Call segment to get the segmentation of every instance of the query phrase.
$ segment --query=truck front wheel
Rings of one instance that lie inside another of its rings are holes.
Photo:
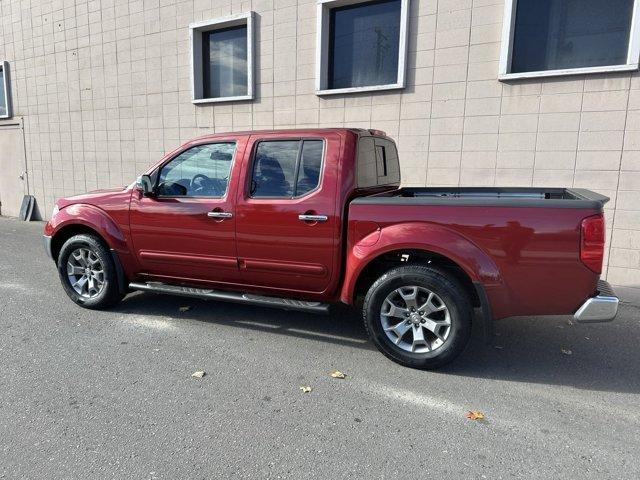
[[[411,265],[393,269],[385,273],[371,286],[365,298],[363,309],[364,323],[370,338],[379,350],[393,361],[412,368],[425,369],[433,369],[450,362],[462,352],[470,339],[473,310],[468,293],[453,277],[438,269],[427,266]]]
[[[66,293],[76,304],[89,309],[103,309],[112,306],[120,301],[123,297],[119,291],[116,268],[108,250],[98,237],[88,234],[79,234],[68,239],[63,245],[57,260],[58,273],[63,287]]]

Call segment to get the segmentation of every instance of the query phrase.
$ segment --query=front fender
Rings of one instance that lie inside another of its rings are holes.
[[[350,248],[347,253],[345,279],[341,293],[341,301],[348,304],[353,304],[355,289],[358,278],[364,269],[369,263],[385,253],[397,250],[420,250],[435,253],[447,258],[461,267],[473,282],[482,283],[488,290],[502,285],[502,279],[498,268],[490,256],[469,239],[443,226],[435,224],[410,222],[391,225],[383,228],[363,238]]]
[[[82,225],[94,230],[103,238],[110,248],[119,253],[125,254],[129,254],[129,248],[124,233],[110,216],[103,210],[95,206],[88,204],[73,204],[61,209],[58,213],[53,216],[45,226],[45,235],[53,237],[65,228],[74,225]]]

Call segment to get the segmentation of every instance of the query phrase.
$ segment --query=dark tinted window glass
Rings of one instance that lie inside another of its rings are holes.
[[[357,184],[359,188],[364,188],[377,185],[377,167],[375,143],[373,137],[363,137],[359,140],[357,158]]]
[[[377,138],[375,140],[376,149],[377,171],[378,184],[381,185],[399,182],[400,178],[399,161],[396,147],[394,143],[388,140]]]
[[[265,141],[258,144],[253,165],[251,192],[251,197],[277,197],[282,198],[293,197],[295,172],[300,142],[296,141]]]
[[[239,26],[203,33],[203,54],[204,98],[210,98],[240,96],[247,95],[247,26]]]
[[[335,8],[330,11],[330,24],[328,84],[329,88],[344,88],[397,83],[401,0],[386,0]]]
[[[511,73],[626,64],[631,22],[634,0],[518,0],[517,5],[513,46]]]
[[[198,196],[221,197],[226,193],[231,166],[236,143],[220,143],[195,146],[183,152],[162,167],[158,184],[158,194],[166,196]]]
[[[359,188],[365,188],[380,185],[387,185],[399,183],[400,179],[400,173],[399,160],[396,146],[393,142],[382,138],[364,136],[359,140],[357,158],[357,184]]]
[[[296,188],[296,196],[301,196],[315,189],[319,183],[323,152],[323,142],[320,140],[305,140],[303,144]]]
[[[250,196],[257,198],[262,197],[279,198],[290,198],[302,196],[316,188],[319,184],[322,164],[323,150],[323,140],[284,140],[282,141],[263,141],[258,144],[254,157]]]

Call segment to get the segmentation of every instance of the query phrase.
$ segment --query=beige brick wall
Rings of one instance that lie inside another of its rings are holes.
[[[501,83],[497,79],[503,8],[503,0],[415,0],[411,1],[407,87],[401,91],[320,97],[314,94],[316,6],[314,0],[235,1],[223,0],[1,0],[0,5],[0,58],[11,62],[15,116],[24,118],[31,189],[45,215],[51,210],[54,198],[100,187],[126,184],[166,151],[195,136],[212,131],[309,126],[351,126],[384,129],[398,141],[405,185],[474,185],[571,186],[591,188],[612,197],[607,209],[609,230],[608,277],[613,283],[640,288],[640,75],[634,73],[594,75]],[[248,102],[195,106],[190,103],[188,24],[192,22],[251,10],[256,11],[256,100]]]

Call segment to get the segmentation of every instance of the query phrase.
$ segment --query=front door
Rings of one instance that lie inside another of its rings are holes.
[[[238,259],[243,280],[246,285],[291,291],[314,293],[324,292],[331,284],[333,275],[337,273],[337,244],[340,226],[336,212],[337,182],[336,175],[341,143],[339,135],[318,136],[284,139],[267,134],[252,137],[246,151],[252,152],[237,194],[237,233]]]
[[[21,122],[14,119],[0,122],[0,215],[16,217],[19,216],[22,201],[24,194],[28,192],[26,186],[27,174],[25,167],[24,134]]]
[[[213,143],[202,143],[186,149],[161,166],[152,176],[157,178],[155,196],[146,197],[135,191],[132,196],[130,216],[130,223],[133,246],[143,274],[173,280],[236,283],[240,280],[236,253],[234,196],[237,171],[235,159],[241,159],[247,137],[234,140],[217,140]]]

